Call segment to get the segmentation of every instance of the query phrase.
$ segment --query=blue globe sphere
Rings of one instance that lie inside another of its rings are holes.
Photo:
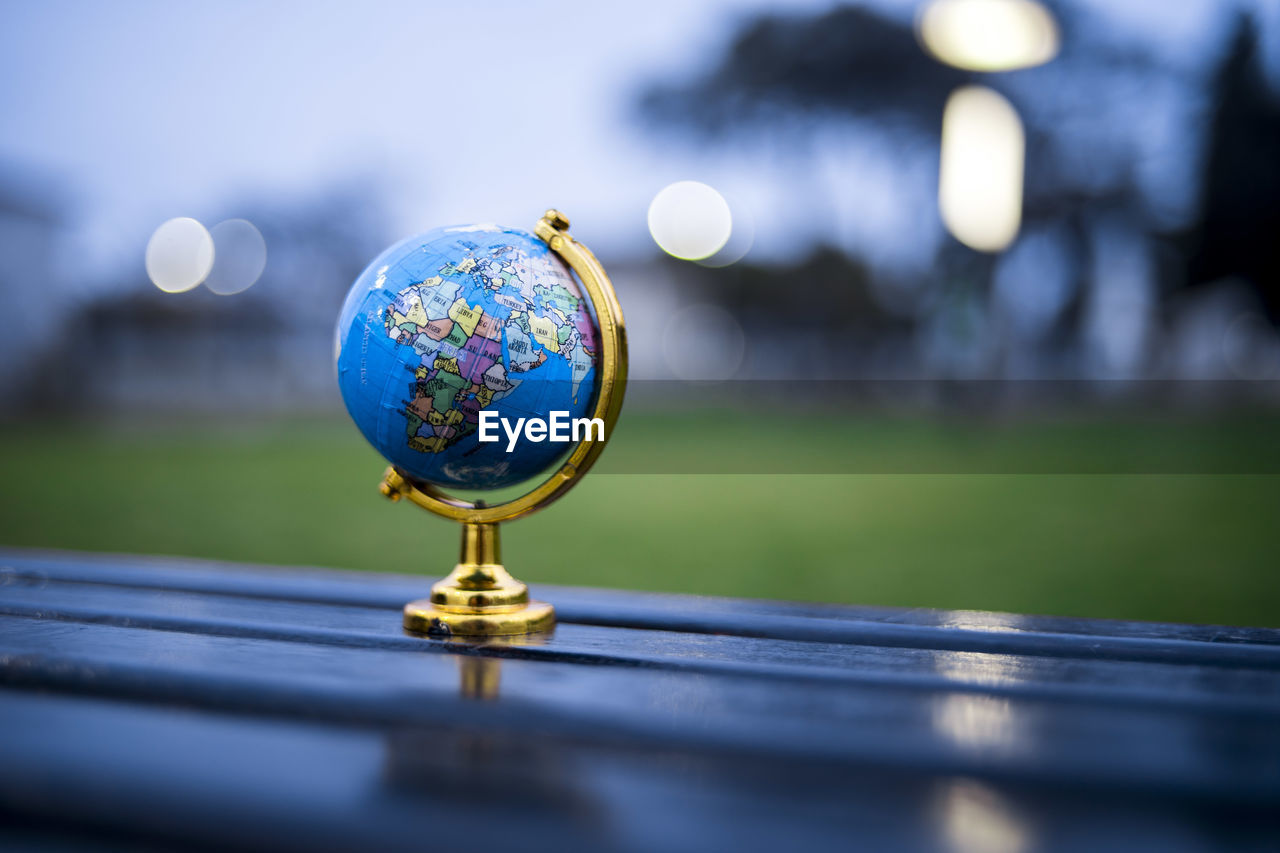
[[[404,240],[384,252],[354,281],[338,321],[335,346],[339,387],[346,408],[365,438],[391,463],[409,475],[437,486],[464,489],[495,489],[526,480],[548,468],[573,445],[559,442],[519,440],[511,451],[504,429],[496,429],[500,441],[480,442],[480,412],[493,411],[485,420],[550,419],[552,412],[564,412],[568,418],[590,417],[594,396],[598,334],[590,307],[572,273],[544,242],[526,231],[492,226],[462,226],[436,229]]]

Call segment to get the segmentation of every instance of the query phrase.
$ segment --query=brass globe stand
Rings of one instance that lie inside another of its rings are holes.
[[[625,391],[628,359],[622,313],[609,277],[591,252],[568,234],[569,221],[557,210],[548,210],[535,226],[535,232],[580,278],[596,315],[601,334],[600,383],[592,417],[603,419],[605,440],[580,442],[560,468],[538,486],[517,498],[493,506],[460,500],[426,483],[414,481],[395,468],[387,468],[380,489],[393,502],[404,498],[429,511],[462,524],[461,560],[447,577],[433,585],[430,597],[410,602],[404,608],[404,627],[410,631],[437,636],[500,636],[546,631],[554,625],[554,608],[548,603],[529,600],[527,586],[513,577],[501,564],[498,524],[541,510],[568,491],[597,460],[616,423]]]

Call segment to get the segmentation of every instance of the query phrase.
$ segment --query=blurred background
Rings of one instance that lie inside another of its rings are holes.
[[[1280,3],[1266,0],[937,0],[933,2],[329,3],[0,3],[0,543],[441,574],[453,563],[454,526],[377,495],[382,462],[342,412],[333,369],[333,325],[347,287],[380,249],[407,234],[446,224],[492,222],[529,228],[548,205],[561,208],[611,273],[626,311],[635,378],[617,435],[596,472],[554,509],[504,529],[508,567],[531,581],[810,600],[1280,626],[1276,517],[1280,503]]]

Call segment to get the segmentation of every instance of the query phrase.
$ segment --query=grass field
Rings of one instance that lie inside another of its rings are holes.
[[[638,414],[625,419],[600,468],[564,500],[542,514],[504,527],[505,562],[521,577],[533,581],[743,596],[1237,624],[1280,625],[1279,475],[1277,463],[1274,422],[1243,420],[1221,424],[943,424],[827,416],[815,418],[792,446],[780,445],[775,430],[713,415]],[[47,423],[0,427],[0,544],[186,555],[233,560],[443,574],[456,556],[455,528],[408,505],[391,505],[375,491],[384,464],[347,422],[331,421],[215,427],[86,428],[82,425]]]

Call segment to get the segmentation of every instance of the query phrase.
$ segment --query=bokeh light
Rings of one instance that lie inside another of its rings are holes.
[[[221,295],[232,295],[246,290],[258,280],[265,268],[267,260],[267,247],[261,232],[251,223],[243,219],[231,219],[219,223],[209,230],[215,249],[215,262],[204,283],[210,290]]]
[[[755,245],[755,219],[747,205],[727,194],[725,199],[731,210],[731,228],[729,237],[723,246],[711,255],[696,261],[701,266],[713,268],[721,268],[729,266],[743,259]]]
[[[667,253],[682,260],[702,260],[714,255],[724,247],[729,240],[733,227],[733,219],[730,207],[724,197],[712,187],[697,181],[682,181],[668,185],[655,196],[648,210],[648,226],[653,239]]]
[[[957,90],[948,100],[943,117],[939,187],[939,208],[946,227],[961,242],[979,251],[996,252],[1005,249],[1017,235],[1021,219],[1025,138],[1022,123],[1012,105],[1000,94],[986,87],[968,86]]]
[[[941,790],[941,828],[944,834],[945,848],[957,853],[1021,853],[1029,847],[1031,839],[1027,827],[1011,804],[993,788],[975,781],[962,779],[951,782]]]
[[[166,292],[177,293],[189,290],[199,285],[209,274],[213,266],[215,254],[214,242],[208,230],[197,220],[185,216],[166,221],[155,230],[146,247],[145,262],[147,274],[156,287]]]
[[[978,71],[1004,71],[1040,65],[1055,57],[1059,48],[1059,32],[1053,17],[1045,7],[1032,0],[936,0],[924,8],[917,21],[917,34],[925,49],[941,62],[964,69]]]
[[[663,351],[668,367],[677,378],[684,380],[722,380],[731,378],[737,373],[745,353],[745,335],[739,322],[723,308],[708,304],[696,304],[688,307],[674,314],[665,327]]]

